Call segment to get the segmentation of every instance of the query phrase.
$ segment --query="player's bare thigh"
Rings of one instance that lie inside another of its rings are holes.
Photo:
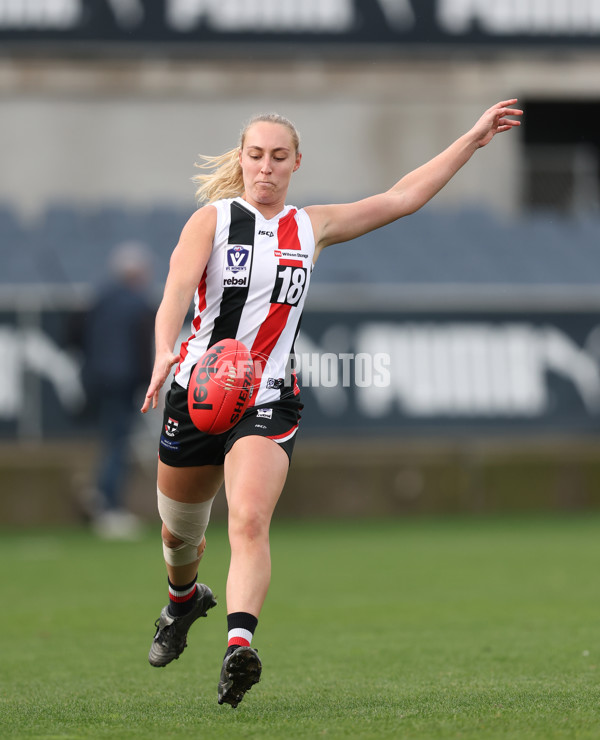
[[[289,463],[287,455],[275,441],[259,436],[246,436],[237,440],[227,455],[225,461],[226,491],[230,512],[238,512],[243,515],[252,512],[254,516],[269,521],[282,490],[288,473]]]
[[[164,495],[176,501],[184,503],[201,503],[214,497],[223,483],[224,477],[224,465],[211,465],[188,467],[176,467],[167,465],[159,460],[158,465],[158,487]]]

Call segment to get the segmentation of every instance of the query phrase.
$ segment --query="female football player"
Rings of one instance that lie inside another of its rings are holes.
[[[162,537],[169,587],[169,604],[161,611],[149,656],[150,664],[162,667],[182,654],[190,625],[217,604],[209,587],[196,582],[212,502],[223,481],[225,485],[231,555],[226,589],[228,642],[218,687],[218,701],[236,707],[248,689],[261,678],[261,662],[251,642],[268,589],[271,575],[269,536],[271,518],[285,482],[302,408],[295,376],[286,373],[314,264],[323,248],[358,237],[418,210],[439,192],[468,160],[497,134],[518,126],[523,111],[513,108],[516,99],[499,102],[487,110],[474,126],[435,158],[401,178],[391,189],[354,203],[297,208],[285,204],[288,187],[302,160],[298,133],[290,121],[274,113],[253,118],[243,130],[239,146],[220,157],[205,158],[206,173],[197,176],[199,201],[206,203],[188,221],[172,254],[164,295],[156,316],[154,371],[141,412],[156,408],[161,388],[175,365],[174,380],[166,397],[158,467],[158,507],[162,522]],[[250,408],[231,430],[221,435],[207,435],[193,426],[187,408],[187,389],[193,365],[211,345],[230,336],[246,344],[260,370]],[[174,347],[193,297],[195,311],[190,338],[179,348]]]

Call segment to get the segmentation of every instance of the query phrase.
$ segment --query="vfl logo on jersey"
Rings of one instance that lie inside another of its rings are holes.
[[[228,248],[226,254],[226,260],[223,275],[223,288],[231,287],[244,288],[249,285],[249,276],[252,260],[252,245],[233,245]]]
[[[227,261],[226,270],[235,273],[247,270],[249,265],[251,252],[251,246],[246,246],[237,245],[230,247],[227,251]]]

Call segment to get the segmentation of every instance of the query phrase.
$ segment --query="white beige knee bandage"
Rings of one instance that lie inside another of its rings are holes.
[[[167,497],[157,487],[158,510],[163,523],[172,535],[178,539],[182,540],[182,544],[172,549],[163,543],[163,550],[165,561],[170,565],[175,566],[186,565],[198,560],[198,548],[203,540],[206,529],[209,522],[211,509],[214,498],[202,503],[181,503]]]

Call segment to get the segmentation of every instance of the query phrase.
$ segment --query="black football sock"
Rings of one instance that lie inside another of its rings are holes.
[[[250,646],[253,635],[258,623],[258,619],[251,614],[244,612],[235,612],[227,615],[228,635],[228,645],[225,657],[241,646]]]
[[[196,577],[193,581],[185,585],[175,585],[168,578],[169,588],[169,600],[168,611],[171,616],[178,617],[183,616],[191,611],[194,604],[194,597],[196,593]]]

